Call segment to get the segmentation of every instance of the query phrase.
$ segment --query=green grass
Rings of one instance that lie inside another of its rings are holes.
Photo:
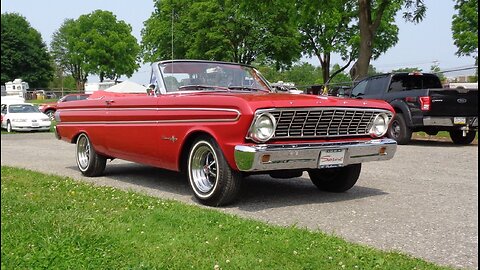
[[[58,101],[58,99],[46,99],[42,100],[37,99],[33,100],[26,100],[27,103],[38,104],[49,103],[53,103]]]
[[[385,252],[364,246],[349,243],[337,237],[296,227],[279,227],[241,218],[214,210],[151,197],[133,192],[127,192],[108,187],[99,187],[65,178],[11,167],[1,166],[1,265],[2,269],[212,269],[216,266],[223,269],[446,269],[427,262],[394,252]]]
[[[431,137],[436,137],[444,139],[450,139],[450,136],[448,131],[439,131],[437,135]],[[416,132],[414,134],[420,137],[429,137],[431,136],[424,132]],[[478,132],[477,130],[476,136],[476,140],[478,140]]]

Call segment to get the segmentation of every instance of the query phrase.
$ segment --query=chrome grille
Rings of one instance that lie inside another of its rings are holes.
[[[369,135],[369,128],[375,116],[382,112],[387,112],[383,110],[342,108],[316,108],[314,109],[286,109],[269,111],[274,117],[277,123],[274,138],[285,138],[328,137],[353,136],[362,136]]]

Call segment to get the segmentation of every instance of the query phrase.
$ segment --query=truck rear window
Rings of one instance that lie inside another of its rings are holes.
[[[390,92],[402,91],[416,89],[442,88],[441,83],[437,76],[431,75],[414,75],[402,74],[398,74],[393,76],[390,84],[389,91]]]

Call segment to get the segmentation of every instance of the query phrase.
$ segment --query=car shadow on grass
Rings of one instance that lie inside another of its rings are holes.
[[[290,206],[309,204],[317,204],[353,200],[374,196],[386,195],[387,193],[381,190],[357,185],[348,191],[343,193],[336,193],[322,192],[315,187],[308,178],[302,177],[287,179],[278,179],[265,175],[256,175],[243,178],[242,188],[238,198],[233,204],[223,207],[226,208],[238,208],[245,211],[253,211]],[[146,192],[151,195],[156,196],[155,191],[165,192],[172,194],[165,199],[175,198],[185,202],[185,196],[188,196],[187,203],[199,204],[194,197],[185,175],[175,172],[134,163],[108,164],[107,165],[104,176],[97,178],[87,178],[89,182],[93,182],[99,184],[112,185],[124,189],[133,189],[139,191],[145,191],[145,189],[153,189]],[[70,169],[75,170],[79,173],[77,167],[71,166]],[[118,183],[111,183],[112,180]],[[105,181],[109,183],[102,183]]]

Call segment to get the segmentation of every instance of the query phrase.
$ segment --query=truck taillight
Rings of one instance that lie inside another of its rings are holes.
[[[430,96],[419,97],[420,103],[420,107],[422,111],[428,111],[430,110],[431,102]]]

